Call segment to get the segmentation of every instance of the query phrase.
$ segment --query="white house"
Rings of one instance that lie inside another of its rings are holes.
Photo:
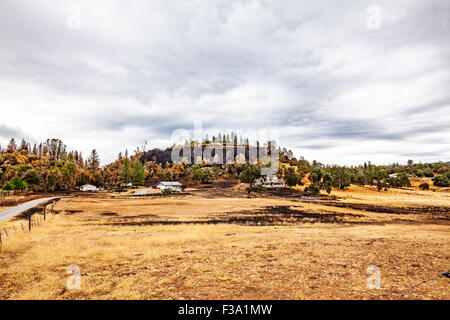
[[[98,191],[98,188],[95,186],[90,184],[86,184],[80,187],[81,192],[82,191]]]
[[[265,178],[260,178],[255,180],[254,184],[258,186],[259,185],[261,185],[265,187],[266,188],[280,188],[285,187],[285,184],[284,179],[279,178],[275,176],[268,176]]]
[[[172,191],[173,192],[182,192],[182,184],[178,182],[174,181],[176,182],[171,181],[169,182],[164,182],[164,181],[157,184],[156,189]]]

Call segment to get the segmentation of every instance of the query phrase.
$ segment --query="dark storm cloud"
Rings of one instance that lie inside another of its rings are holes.
[[[26,134],[19,128],[13,128],[8,126],[4,124],[0,124],[0,137],[1,137],[6,140],[6,139],[15,138],[21,138],[30,139],[30,137]]]

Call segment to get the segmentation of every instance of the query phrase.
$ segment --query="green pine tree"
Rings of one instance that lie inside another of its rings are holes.
[[[122,165],[121,180],[124,183],[129,183],[131,180],[131,175],[130,160],[127,158],[126,157],[123,161]]]
[[[145,174],[144,169],[139,159],[138,159],[134,161],[132,169],[132,181],[134,185],[144,185],[145,181]]]

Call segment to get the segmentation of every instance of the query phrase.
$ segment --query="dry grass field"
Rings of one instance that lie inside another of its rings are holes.
[[[241,185],[216,188],[192,188],[185,196],[129,199],[69,198],[59,201],[46,221],[33,229],[31,233],[20,231],[20,220],[11,220],[0,225],[16,231],[4,239],[0,262],[0,299],[397,299],[404,290],[423,280],[450,269],[450,193],[412,190],[393,190],[378,192],[374,189],[354,186],[343,192],[332,191],[333,198],[321,201],[297,197],[256,196],[248,200]],[[403,299],[450,299],[450,279],[441,277],[414,288],[405,295]],[[81,289],[67,289],[67,267],[77,265],[81,272]],[[368,289],[369,265],[380,266],[381,289]]]

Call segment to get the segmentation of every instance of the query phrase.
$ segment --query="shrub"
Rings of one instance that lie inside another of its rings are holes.
[[[8,191],[15,190],[24,190],[28,188],[28,183],[25,181],[24,181],[18,177],[14,177],[14,178],[7,182],[3,185],[2,190]]]
[[[300,175],[296,173],[293,167],[291,167],[284,171],[284,177],[287,185],[291,187],[296,185],[299,184],[301,185],[302,184]]]
[[[319,186],[315,185],[317,184],[312,183],[312,184],[304,189],[305,192],[309,195],[315,195],[319,194],[320,190]]]
[[[424,176],[427,177],[434,177],[434,174],[432,170],[428,168],[426,169],[424,169],[423,172]]]
[[[424,173],[423,171],[419,169],[415,169],[414,172],[414,174],[418,177],[424,177]]]
[[[260,185],[254,185],[250,186],[245,189],[247,192],[249,196],[247,197],[250,197],[250,193],[252,192],[261,193],[265,193],[267,191],[264,186]]]
[[[24,190],[28,188],[28,183],[25,181],[24,181],[18,177],[14,177],[11,181],[11,182],[14,186],[14,190]]]
[[[255,180],[261,177],[261,170],[259,165],[255,165],[248,163],[243,166],[241,173],[239,175],[240,181],[244,183],[249,183],[249,187],[246,190],[248,194],[249,199],[250,197],[251,191],[253,191],[254,185]]]
[[[55,188],[57,183],[57,179],[58,179],[56,174],[52,171],[48,174],[47,179],[47,186],[48,190],[53,191]]]
[[[12,182],[11,181],[7,181],[2,187],[2,190],[7,191],[9,191],[14,190],[14,186]]]
[[[447,172],[444,174],[442,175],[445,176],[450,182],[450,171],[448,172]]]
[[[399,181],[399,185],[402,187],[411,187],[411,185],[410,181],[408,177],[405,173],[401,173],[399,174],[398,174],[397,178]]]
[[[443,176],[437,176],[433,178],[433,182],[435,186],[442,187],[448,187],[450,186],[450,182],[448,178],[446,176],[442,175]]]
[[[203,183],[208,183],[213,179],[215,178],[215,173],[211,168],[207,167],[202,168],[197,165],[195,165],[191,167],[190,174],[190,179],[195,182],[201,181]]]
[[[390,187],[411,187],[411,185],[410,181],[408,177],[405,173],[402,172],[397,175],[397,177],[393,177],[388,179],[388,181],[387,181]]]
[[[26,172],[23,178],[23,180],[27,182],[29,184],[39,184],[39,178],[37,174],[36,170],[32,169]]]
[[[421,190],[429,190],[430,187],[428,183],[424,182],[420,184],[419,187]]]

